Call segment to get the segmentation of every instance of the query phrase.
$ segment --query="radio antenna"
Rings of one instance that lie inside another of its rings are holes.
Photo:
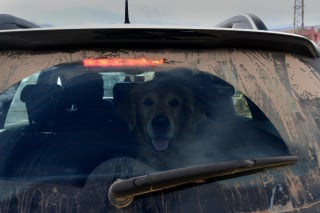
[[[125,0],[125,19],[124,24],[130,24],[129,17],[128,4],[128,0]]]

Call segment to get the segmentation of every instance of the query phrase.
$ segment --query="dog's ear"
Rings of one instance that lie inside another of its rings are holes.
[[[186,105],[186,112],[187,120],[186,125],[187,123],[187,128],[193,130],[191,131],[195,131],[197,128],[199,123],[206,119],[206,115],[205,111],[204,106],[201,102],[193,97],[188,97],[189,100]]]
[[[117,109],[118,113],[127,123],[129,130],[131,131],[135,128],[136,124],[136,113],[132,95],[132,89],[134,85],[134,83],[119,83],[114,86],[113,90],[114,98],[114,102]]]

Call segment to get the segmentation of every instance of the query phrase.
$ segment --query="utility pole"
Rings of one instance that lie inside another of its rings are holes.
[[[129,17],[128,1],[129,0],[125,0],[125,20],[124,24],[130,24]]]
[[[294,21],[293,28],[295,33],[303,32],[304,26],[304,0],[295,0],[294,7]]]

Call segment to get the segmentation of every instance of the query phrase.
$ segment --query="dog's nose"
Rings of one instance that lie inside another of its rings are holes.
[[[169,129],[170,124],[169,120],[166,116],[160,115],[158,116],[156,116],[152,121],[152,126],[154,130],[159,132],[164,133]]]

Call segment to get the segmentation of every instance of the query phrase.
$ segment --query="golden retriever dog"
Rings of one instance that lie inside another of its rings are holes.
[[[142,83],[137,83],[130,89],[129,96],[127,103],[121,105],[119,108],[121,114],[127,123],[130,130],[134,132],[136,139],[142,146],[140,154],[142,156],[150,159],[158,155],[166,155],[170,152],[174,154],[174,150],[191,140],[192,136],[196,129],[198,123],[206,117],[201,105],[196,99],[192,89],[178,83],[179,82],[163,79],[155,79],[150,81]],[[154,160],[158,161],[157,156]]]
[[[260,127],[254,119],[252,120],[235,115],[232,97],[234,90],[232,86],[214,77],[201,74],[188,74],[180,72],[163,72],[150,81],[142,83],[129,83],[125,99],[118,106],[119,111],[140,144],[138,156],[142,161],[152,168],[162,170],[177,168],[205,163],[281,155],[286,155],[288,150],[281,138],[272,132],[268,132],[269,128]]]

